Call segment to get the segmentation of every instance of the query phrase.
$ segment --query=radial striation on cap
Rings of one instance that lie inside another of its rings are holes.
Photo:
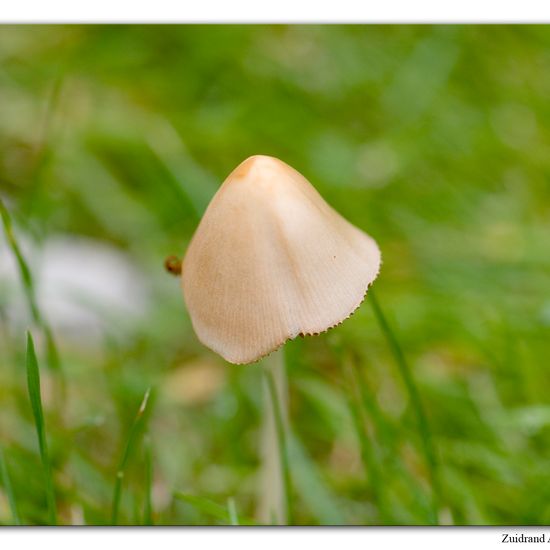
[[[272,157],[258,155],[248,158],[229,175],[210,203],[193,237],[183,262],[182,283],[184,297],[194,329],[200,341],[230,362],[238,364],[254,362],[296,336],[318,334],[342,322],[359,307],[369,286],[377,277],[381,261],[380,249],[372,238],[348,222],[326,203],[317,191],[302,175],[285,163]]]

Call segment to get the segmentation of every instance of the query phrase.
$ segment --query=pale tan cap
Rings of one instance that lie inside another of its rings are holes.
[[[362,302],[368,288],[376,278],[380,269],[381,257],[377,244],[371,237],[348,222],[329,206],[315,189],[300,173],[276,158],[258,155],[248,158],[229,175],[210,203],[193,237],[183,262],[182,281],[183,292],[193,326],[200,341],[230,362],[238,364],[254,362],[296,336],[318,334],[340,323],[352,314]]]

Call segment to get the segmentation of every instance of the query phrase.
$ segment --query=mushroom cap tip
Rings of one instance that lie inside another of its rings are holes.
[[[225,181],[231,181],[236,178],[243,178],[250,175],[252,171],[258,172],[259,171],[280,168],[284,166],[290,169],[290,167],[275,157],[265,155],[261,155],[252,155],[239,164],[228,177]]]

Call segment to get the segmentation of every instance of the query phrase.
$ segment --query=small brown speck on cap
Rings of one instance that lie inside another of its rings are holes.
[[[166,271],[173,275],[177,276],[181,274],[182,270],[182,260],[175,256],[170,256],[165,259],[164,264]]]

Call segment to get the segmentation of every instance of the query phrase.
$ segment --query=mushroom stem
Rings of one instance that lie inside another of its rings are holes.
[[[264,410],[261,440],[261,459],[262,469],[261,474],[258,513],[258,518],[261,523],[285,525],[291,522],[290,477],[288,459],[287,435],[288,431],[288,408],[287,383],[283,350],[279,350],[263,360],[263,373],[265,377],[264,392]]]

